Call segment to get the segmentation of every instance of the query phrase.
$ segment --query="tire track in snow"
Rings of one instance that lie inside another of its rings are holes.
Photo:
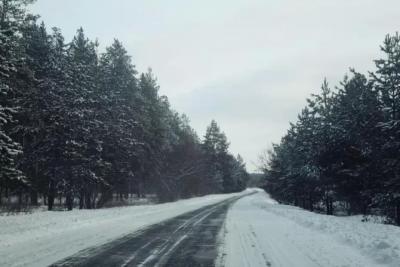
[[[241,267],[249,266],[254,267],[349,267],[366,267],[383,266],[378,263],[374,262],[359,251],[339,241],[332,235],[306,228],[290,218],[281,215],[274,210],[282,210],[289,213],[293,211],[285,206],[278,204],[271,200],[265,192],[260,192],[251,196],[246,197],[236,202],[228,212],[224,226],[222,246],[219,251],[218,266]],[[312,216],[317,220],[321,215],[306,212],[305,216]]]
[[[102,246],[86,250],[54,264],[50,266],[119,266],[123,267],[136,266],[172,266],[176,267],[183,266],[214,266],[214,262],[217,255],[217,236],[224,221],[226,213],[230,205],[241,197],[234,197],[219,203],[207,206],[192,212],[187,213],[141,230],[140,232],[129,235]]]

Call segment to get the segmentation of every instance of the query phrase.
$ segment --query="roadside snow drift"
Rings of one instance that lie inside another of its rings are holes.
[[[31,214],[10,216],[0,216],[0,266],[46,266],[86,248],[103,244],[138,230],[142,228],[202,207],[208,205],[217,203],[236,195],[250,192],[245,190],[244,193],[212,195],[156,205],[136,206],[94,210],[76,210],[69,212],[40,212]]]
[[[255,267],[259,266],[306,267],[321,266],[328,267],[332,266],[349,267],[387,266],[400,267],[400,228],[395,226],[378,224],[366,222],[360,222],[358,217],[336,217],[317,214],[293,207],[278,204],[263,192],[243,198],[236,202],[228,212],[226,221],[221,234],[222,243],[217,261],[217,266],[242,267],[250,266]]]

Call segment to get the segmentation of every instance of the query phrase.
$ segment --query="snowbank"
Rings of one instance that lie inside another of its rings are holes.
[[[280,216],[283,216],[307,228],[332,235],[337,240],[345,244],[358,249],[365,255],[371,258],[377,263],[384,265],[396,267],[400,267],[400,227],[376,223],[375,221],[362,222],[362,216],[339,217],[317,214],[297,208],[283,205],[272,207],[263,207]]]
[[[340,217],[328,216],[314,213],[290,206],[278,204],[265,193],[259,193],[241,199],[229,210],[222,235],[222,244],[217,262],[219,266],[239,267],[249,266],[253,267],[262,266],[290,266],[303,267],[322,266],[326,267],[333,266],[363,267],[376,266],[387,266],[396,267],[400,266],[400,227],[366,222],[361,222],[359,217]]]
[[[100,245],[138,230],[142,228],[199,208],[207,205],[214,204],[233,196],[250,192],[248,190],[237,194],[228,194],[212,195],[156,205],[137,206],[113,208],[96,210],[74,210],[70,212],[42,212],[12,216],[0,216],[0,266],[44,266],[48,265],[88,247]]]

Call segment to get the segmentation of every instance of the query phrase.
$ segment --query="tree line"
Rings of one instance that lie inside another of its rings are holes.
[[[389,221],[400,225],[400,37],[397,33],[393,36],[387,35],[381,47],[383,58],[374,61],[377,69],[365,76],[351,68],[350,75],[346,75],[338,87],[332,90],[325,79],[322,85],[320,93],[309,98],[306,106],[299,115],[297,122],[293,123],[279,144],[275,144],[269,153],[269,160],[264,169],[266,179],[265,188],[275,198],[282,202],[299,206],[311,210],[322,208],[329,214],[333,214],[339,208],[351,214],[377,214],[386,215]]]
[[[120,41],[116,40],[101,53],[97,52],[100,44],[87,38],[82,28],[78,30],[72,41],[67,42],[57,27],[49,32],[44,23],[38,23],[39,17],[28,13],[25,7],[34,1],[20,0],[0,0],[0,205],[6,205],[12,197],[17,198],[19,203],[29,203],[36,206],[42,198],[50,211],[57,198],[70,210],[74,207],[91,209],[103,206],[114,198],[122,200],[134,194],[140,197],[147,193],[155,194],[160,201],[167,201],[212,193],[233,192],[243,190],[248,175],[243,161],[240,156],[234,157],[228,151],[229,144],[225,135],[213,120],[208,128],[203,141],[190,126],[188,118],[172,109],[166,96],[160,95],[157,81],[151,70],[139,74],[126,50]]]

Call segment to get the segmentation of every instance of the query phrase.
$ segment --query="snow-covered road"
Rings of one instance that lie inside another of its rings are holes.
[[[260,191],[259,193],[243,198],[236,202],[228,212],[222,236],[222,243],[217,262],[218,266],[241,267],[275,266],[288,267],[307,267],[320,266],[327,267],[338,266],[342,267],[395,266],[400,266],[400,228],[393,226],[361,222],[352,217],[343,218],[318,214],[313,213],[289,206],[277,204],[265,193]]]
[[[217,237],[225,218],[228,208],[241,196],[229,198],[230,199],[195,210],[148,227],[101,246],[88,249],[51,265],[51,267],[84,267],[88,266],[105,267],[115,266],[116,267],[147,267],[160,266],[177,267],[200,266],[213,266],[218,253]]]
[[[70,212],[40,212],[31,214],[11,216],[0,216],[0,266],[14,267],[19,266],[46,266],[90,247],[99,246],[113,241],[126,235],[131,234],[146,227],[200,208],[226,200],[234,196],[248,194],[252,190],[247,190],[241,193],[211,195],[162,204],[93,210],[74,210]]]

